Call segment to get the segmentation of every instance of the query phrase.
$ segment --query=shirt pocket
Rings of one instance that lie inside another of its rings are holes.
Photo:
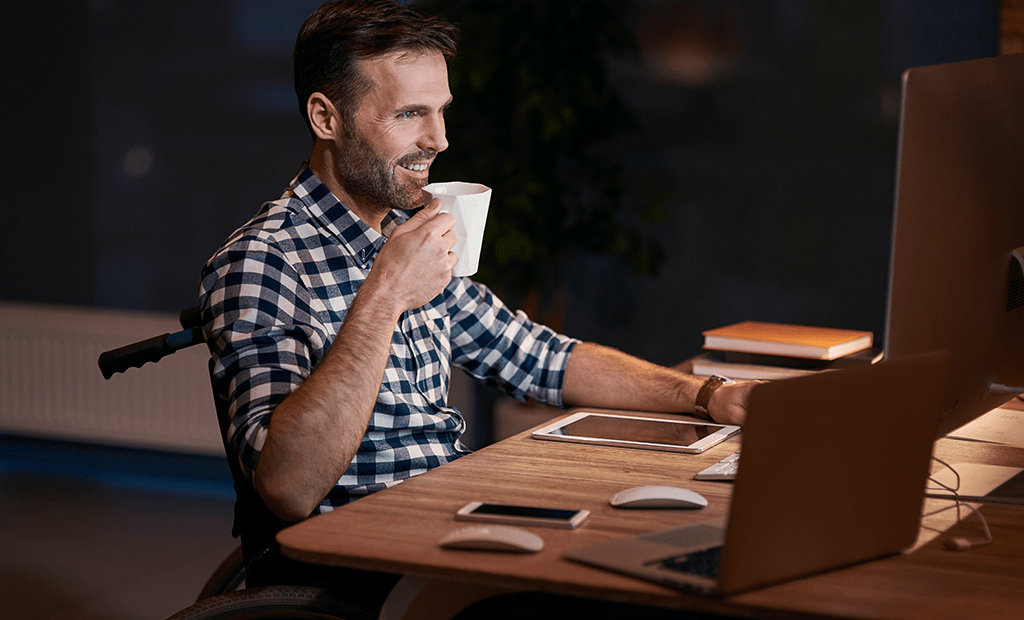
[[[427,305],[409,313],[403,323],[403,330],[413,354],[415,381],[418,391],[432,403],[439,407],[444,407],[450,378],[450,361],[451,353],[450,330],[450,320],[448,314],[440,311],[433,305]]]

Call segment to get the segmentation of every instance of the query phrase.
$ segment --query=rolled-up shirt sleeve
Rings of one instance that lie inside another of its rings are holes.
[[[562,390],[565,370],[570,355],[578,340],[559,334],[545,326],[534,322],[522,311],[512,311],[486,287],[467,278],[458,278],[446,293],[452,319],[452,364],[462,369],[477,379],[498,387],[518,400],[532,399],[552,406],[563,407]]]
[[[204,305],[204,327],[214,363],[212,375],[215,387],[229,403],[229,424],[225,438],[232,454],[236,455],[243,472],[251,482],[274,408],[300,385],[309,375],[326,343],[325,326],[319,324],[311,310],[309,296],[298,275],[283,258],[279,249],[263,241],[242,239],[210,261],[201,286],[207,293]]]

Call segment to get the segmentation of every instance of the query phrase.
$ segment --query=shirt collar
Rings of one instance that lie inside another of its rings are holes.
[[[402,212],[393,210],[386,215],[382,222],[382,229],[386,234],[378,233],[342,204],[318,178],[307,165],[303,165],[291,185],[292,193],[301,200],[312,218],[354,256],[364,267],[369,267],[386,240],[386,236],[399,223],[408,217]]]

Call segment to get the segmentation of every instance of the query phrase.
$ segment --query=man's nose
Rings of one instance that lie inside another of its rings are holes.
[[[435,115],[428,123],[420,144],[421,148],[431,149],[437,152],[441,152],[448,148],[449,143],[446,138],[446,133],[444,119],[442,115]]]

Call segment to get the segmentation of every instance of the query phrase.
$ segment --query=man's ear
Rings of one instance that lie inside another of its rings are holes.
[[[319,139],[323,140],[332,141],[341,136],[343,132],[341,116],[333,104],[326,96],[319,92],[315,92],[307,99],[307,112],[312,130]]]

